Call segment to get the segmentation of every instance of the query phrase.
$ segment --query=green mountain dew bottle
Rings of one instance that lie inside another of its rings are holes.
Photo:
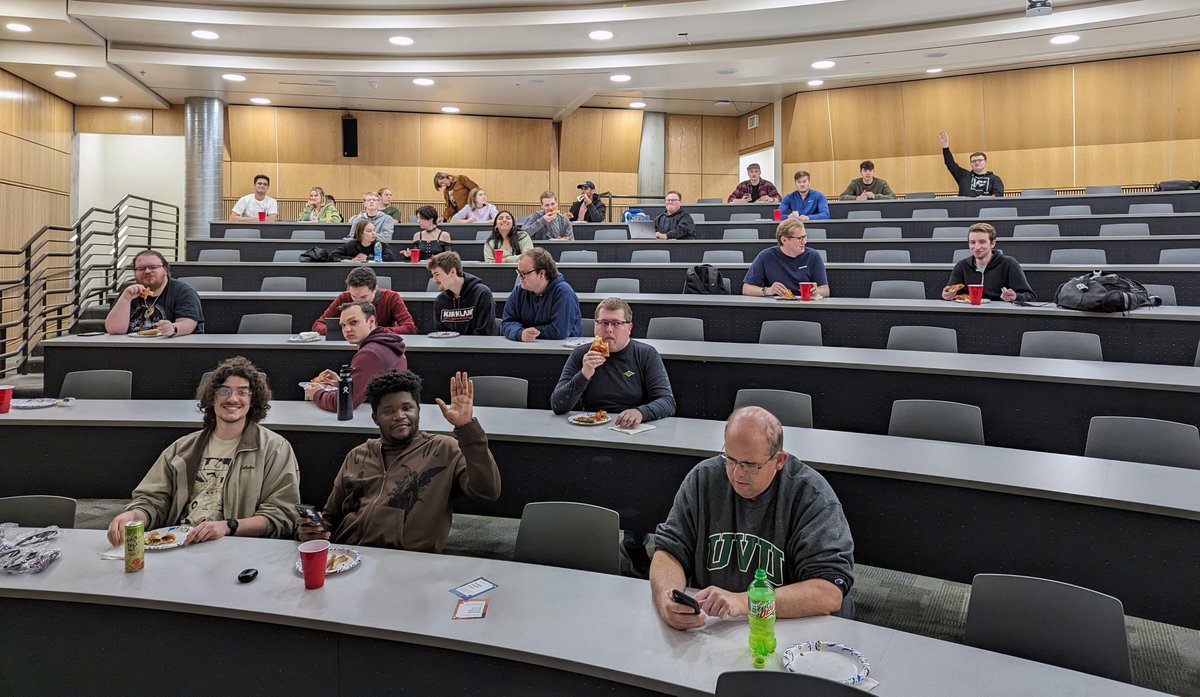
[[[761,668],[765,666],[767,656],[773,655],[776,649],[775,624],[775,592],[767,580],[765,569],[756,569],[754,578],[748,589],[749,644],[755,668]]]

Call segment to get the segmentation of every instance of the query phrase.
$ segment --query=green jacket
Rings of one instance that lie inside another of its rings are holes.
[[[343,221],[341,214],[333,203],[325,203],[314,216],[312,204],[306,206],[299,216],[298,220],[302,222],[312,222],[339,223]]]
[[[859,195],[866,191],[870,191],[874,194],[876,199],[894,199],[895,195],[886,180],[881,179],[876,177],[870,186],[865,185],[861,177],[853,179],[839,197],[839,200],[854,200]]]

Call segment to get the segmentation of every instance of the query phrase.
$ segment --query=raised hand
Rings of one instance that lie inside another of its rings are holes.
[[[941,148],[949,148],[949,136],[945,130],[939,130],[937,135],[939,143]]]
[[[451,401],[448,406],[440,397],[436,401],[445,419],[454,427],[461,427],[470,423],[473,418],[473,407],[474,387],[466,372],[460,371],[451,377],[450,383]]]

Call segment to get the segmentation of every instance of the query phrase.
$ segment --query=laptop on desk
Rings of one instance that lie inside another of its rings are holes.
[[[651,221],[630,221],[628,224],[630,239],[654,239],[656,236],[655,223]]]
[[[327,317],[325,320],[327,330],[326,337],[326,341],[345,341],[344,336],[340,324],[340,317]]]

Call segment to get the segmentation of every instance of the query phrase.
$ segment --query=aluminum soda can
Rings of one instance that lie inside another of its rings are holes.
[[[144,523],[140,521],[134,521],[125,523],[124,552],[125,572],[140,572],[144,567],[145,552],[144,543]]]

